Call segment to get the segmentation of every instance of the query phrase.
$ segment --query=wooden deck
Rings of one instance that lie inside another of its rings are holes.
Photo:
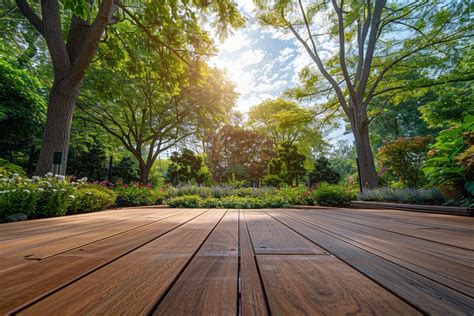
[[[315,315],[320,314],[339,315],[346,314],[411,315],[427,313],[437,315],[474,314],[474,218],[382,210],[317,209],[313,210],[277,209],[268,210],[172,209],[126,209],[0,225],[0,314],[63,315],[149,314],[164,315]]]

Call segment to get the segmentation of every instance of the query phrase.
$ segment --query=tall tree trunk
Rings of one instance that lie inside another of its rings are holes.
[[[378,187],[378,183],[377,174],[375,166],[374,159],[370,142],[369,133],[369,122],[367,118],[365,118],[360,121],[355,121],[351,120],[351,123],[355,140],[356,151],[359,162],[359,171],[363,189],[367,188],[374,189]]]
[[[48,105],[47,117],[44,129],[42,145],[37,166],[35,171],[35,175],[42,176],[49,172],[53,172],[53,157],[55,152],[60,152],[62,156],[60,168],[54,171],[56,174],[65,175],[69,144],[70,131],[74,108],[77,100],[79,83],[77,89],[67,94],[59,90],[58,85],[55,83],[50,93]]]

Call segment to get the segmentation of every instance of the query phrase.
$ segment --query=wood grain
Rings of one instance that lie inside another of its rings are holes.
[[[194,258],[153,313],[155,315],[237,315],[238,287],[238,226],[239,216],[238,211],[229,211],[204,243]]]
[[[269,315],[267,305],[263,288],[257,268],[254,251],[253,248],[248,231],[243,211],[241,211],[239,224],[240,250],[240,277],[241,299],[241,315],[245,316],[250,315]]]
[[[203,213],[206,210],[194,210],[189,212],[170,217],[143,227],[99,241],[71,251],[39,261],[30,260],[31,264],[10,270],[0,275],[0,315],[12,311],[42,298],[87,274],[105,265],[135,249],[151,241]]]
[[[257,261],[261,272],[271,311],[273,315],[352,315],[356,314],[365,315],[422,315],[418,311],[358,272],[331,256],[325,255],[316,256],[306,255],[283,256],[277,255],[257,255]]]
[[[362,249],[351,243],[328,231],[319,229],[305,222],[273,210],[270,214],[286,225],[297,231],[318,244],[348,264],[377,282],[398,296],[427,313],[435,315],[460,314],[470,315],[474,308],[474,304],[473,300],[464,294],[449,288],[444,285],[415,273],[410,270],[386,260],[366,250]]]
[[[211,210],[155,240],[122,257],[100,269],[88,275],[20,312],[19,314],[78,315],[78,314],[115,315],[126,312],[132,315],[149,313],[154,305],[173,283],[176,277],[199,248],[205,239],[224,214],[225,210]]]
[[[283,225],[262,211],[244,211],[244,215],[247,226],[254,249],[256,254],[325,254],[326,252],[315,244],[309,241]]]

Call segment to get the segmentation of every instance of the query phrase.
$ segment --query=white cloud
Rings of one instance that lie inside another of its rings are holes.
[[[249,49],[240,54],[238,62],[244,65],[253,65],[258,64],[264,59],[265,55],[265,53],[260,49]]]
[[[237,30],[239,31],[236,31],[228,37],[227,37],[223,43],[219,43],[217,44],[217,48],[221,51],[230,52],[234,52],[242,48],[246,48],[249,47],[251,41],[247,34],[246,34],[241,30]]]

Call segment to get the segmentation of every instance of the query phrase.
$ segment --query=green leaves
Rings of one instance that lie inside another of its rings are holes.
[[[78,16],[85,20],[86,19],[91,15],[91,8],[88,0],[62,0],[63,5],[65,10],[69,11],[74,15]]]

